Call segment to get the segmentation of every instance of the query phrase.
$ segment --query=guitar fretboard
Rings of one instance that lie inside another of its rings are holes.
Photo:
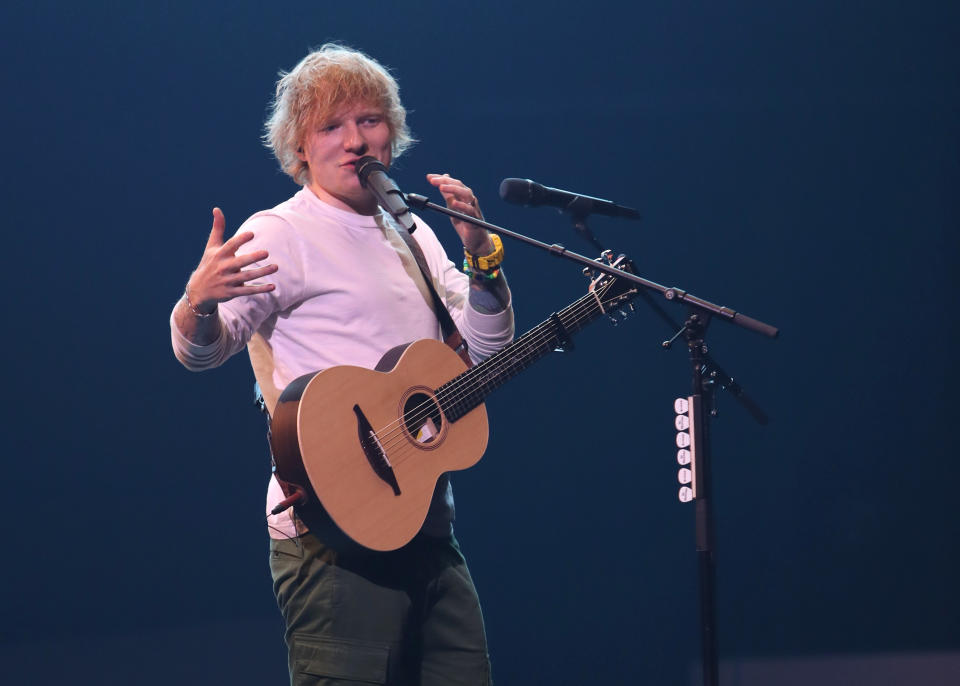
[[[569,342],[569,337],[578,332],[604,312],[595,292],[590,292],[558,313],[553,315],[495,354],[446,383],[436,390],[436,397],[444,414],[449,421],[456,421],[481,404],[491,392],[549,353]]]

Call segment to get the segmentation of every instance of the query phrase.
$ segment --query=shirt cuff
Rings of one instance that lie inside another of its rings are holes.
[[[175,321],[174,313],[171,312],[170,320],[171,334],[171,340],[175,357],[188,369],[192,371],[199,371],[215,367],[222,363],[223,359],[224,325],[218,314],[217,319],[219,326],[217,338],[209,344],[199,345],[189,340],[178,328]]]

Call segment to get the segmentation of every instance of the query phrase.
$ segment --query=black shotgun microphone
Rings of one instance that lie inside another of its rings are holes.
[[[622,206],[607,200],[544,186],[529,179],[507,178],[502,181],[499,191],[500,197],[506,202],[531,206],[545,205],[558,208],[580,217],[595,214],[638,220],[641,216],[638,210]]]
[[[355,163],[356,172],[363,187],[369,189],[376,199],[379,205],[392,215],[395,220],[409,232],[413,232],[416,226],[412,215],[401,191],[388,175],[385,165],[373,156],[364,156]]]

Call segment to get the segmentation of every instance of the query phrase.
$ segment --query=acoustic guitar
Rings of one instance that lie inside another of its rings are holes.
[[[443,473],[472,467],[483,456],[488,440],[488,421],[484,399],[495,389],[550,352],[571,346],[571,336],[602,314],[610,314],[637,294],[636,284],[604,274],[591,280],[588,293],[482,362],[469,369],[451,348],[437,340],[420,340],[388,351],[375,370],[351,366],[339,366],[297,378],[283,391],[272,418],[271,441],[278,477],[301,496],[298,507],[310,507],[315,498],[341,531],[362,546],[379,552],[400,548],[415,536],[425,520],[437,481]],[[622,256],[611,264],[622,270],[630,270],[629,260]]]

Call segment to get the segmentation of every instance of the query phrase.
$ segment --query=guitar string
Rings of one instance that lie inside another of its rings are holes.
[[[547,322],[543,322],[519,340],[529,337],[524,346],[522,354],[506,358],[501,350],[477,366],[462,373],[468,377],[463,380],[460,388],[454,387],[457,392],[445,396],[440,392],[406,413],[399,419],[375,431],[376,438],[385,453],[398,463],[403,461],[401,449],[406,446],[416,451],[416,446],[411,446],[405,434],[403,424],[408,422],[413,425],[418,425],[436,411],[436,407],[440,400],[435,398],[439,396],[448,408],[455,406],[482,386],[488,376],[497,374],[500,369],[507,369],[521,365],[528,358],[542,348],[544,341],[550,338],[550,333],[544,330]]]
[[[501,376],[505,382],[510,377],[501,370],[512,367],[518,369],[510,374],[515,374],[529,366],[531,357],[540,352],[544,342],[549,343],[551,339],[560,337],[551,318],[538,325],[518,339],[518,343],[529,337],[524,343],[525,352],[520,355],[507,356],[507,348],[497,352],[479,365],[464,373],[465,375],[474,372],[474,377],[462,385],[458,392],[443,398],[444,403],[448,406],[455,405],[476,392],[478,388],[490,382],[489,376]],[[563,310],[559,316],[562,328],[577,326],[577,332],[583,323],[605,312],[604,307],[614,304],[614,298],[603,301],[613,280],[586,295]],[[426,418],[434,406],[431,399],[411,411],[410,415],[426,406],[427,413],[419,412],[414,419],[419,421]],[[441,386],[439,390],[455,380],[452,380]],[[481,374],[481,367],[485,373]]]
[[[524,344],[524,352],[509,359],[496,360],[476,379],[469,380],[461,391],[443,399],[447,408],[454,407],[465,399],[469,399],[481,387],[489,383],[489,376],[495,376],[501,381],[505,381],[528,366],[543,354],[545,345],[552,345],[558,334],[545,324],[540,326],[533,336]],[[407,440],[401,429],[398,436],[396,431],[388,438],[386,450],[390,455],[390,459],[398,465],[404,463],[408,457],[422,453],[423,448]],[[466,414],[480,403],[478,402],[464,412]],[[435,411],[430,401],[431,410]]]
[[[489,382],[492,375],[507,379],[507,374],[519,373],[527,366],[533,356],[541,352],[544,345],[559,336],[552,321],[548,319],[517,340],[518,343],[530,335],[530,340],[524,342],[523,353],[506,358],[501,350],[480,364],[462,373],[469,376],[474,371],[474,378],[464,379],[465,383],[452,395],[443,397],[443,402],[449,409],[475,393],[481,387]],[[396,420],[374,431],[382,449],[389,457],[392,463],[401,464],[409,451],[419,453],[420,449],[407,440],[403,425],[408,422],[417,426],[433,414],[440,402],[431,397]],[[591,292],[569,307],[565,317],[571,325],[577,325],[600,310],[595,292]],[[442,385],[434,397],[441,396]]]
[[[525,342],[524,353],[507,358],[503,354],[505,350],[499,351],[479,365],[463,372],[463,376],[474,377],[466,379],[453,395],[448,395],[443,398],[444,403],[449,407],[457,404],[473,393],[486,382],[488,374],[480,374],[489,371],[494,375],[502,373],[501,369],[519,366],[540,349],[545,342],[556,335],[552,330],[547,330],[547,326],[553,322],[546,320],[519,339],[518,343],[529,335],[531,339]],[[403,417],[375,431],[378,439],[385,448],[393,447],[395,443],[387,443],[399,434],[404,440],[402,423],[408,422],[417,424],[431,415],[435,407],[435,401],[431,398],[405,413]],[[577,324],[582,313],[576,311],[583,309],[582,305],[596,301],[588,296],[573,305],[567,315],[574,315]]]
[[[505,376],[504,369],[520,367],[517,371],[521,371],[527,366],[530,358],[541,351],[542,346],[558,336],[550,320],[546,320],[516,341],[519,342],[529,336],[530,340],[524,342],[524,354],[505,357],[506,349],[499,351],[479,365],[463,373],[469,376],[472,371],[475,378],[466,379],[457,393],[443,398],[444,403],[450,408],[476,392],[478,388],[489,382],[488,376]],[[433,413],[436,406],[434,399],[431,398],[406,413],[399,419],[375,431],[378,440],[386,452],[392,450],[398,445],[409,445],[402,424],[408,421],[415,425],[425,420]],[[597,297],[591,292],[566,309],[566,318],[571,325],[580,324],[591,312],[583,312],[594,307],[597,303]],[[487,373],[480,374],[481,368]]]

